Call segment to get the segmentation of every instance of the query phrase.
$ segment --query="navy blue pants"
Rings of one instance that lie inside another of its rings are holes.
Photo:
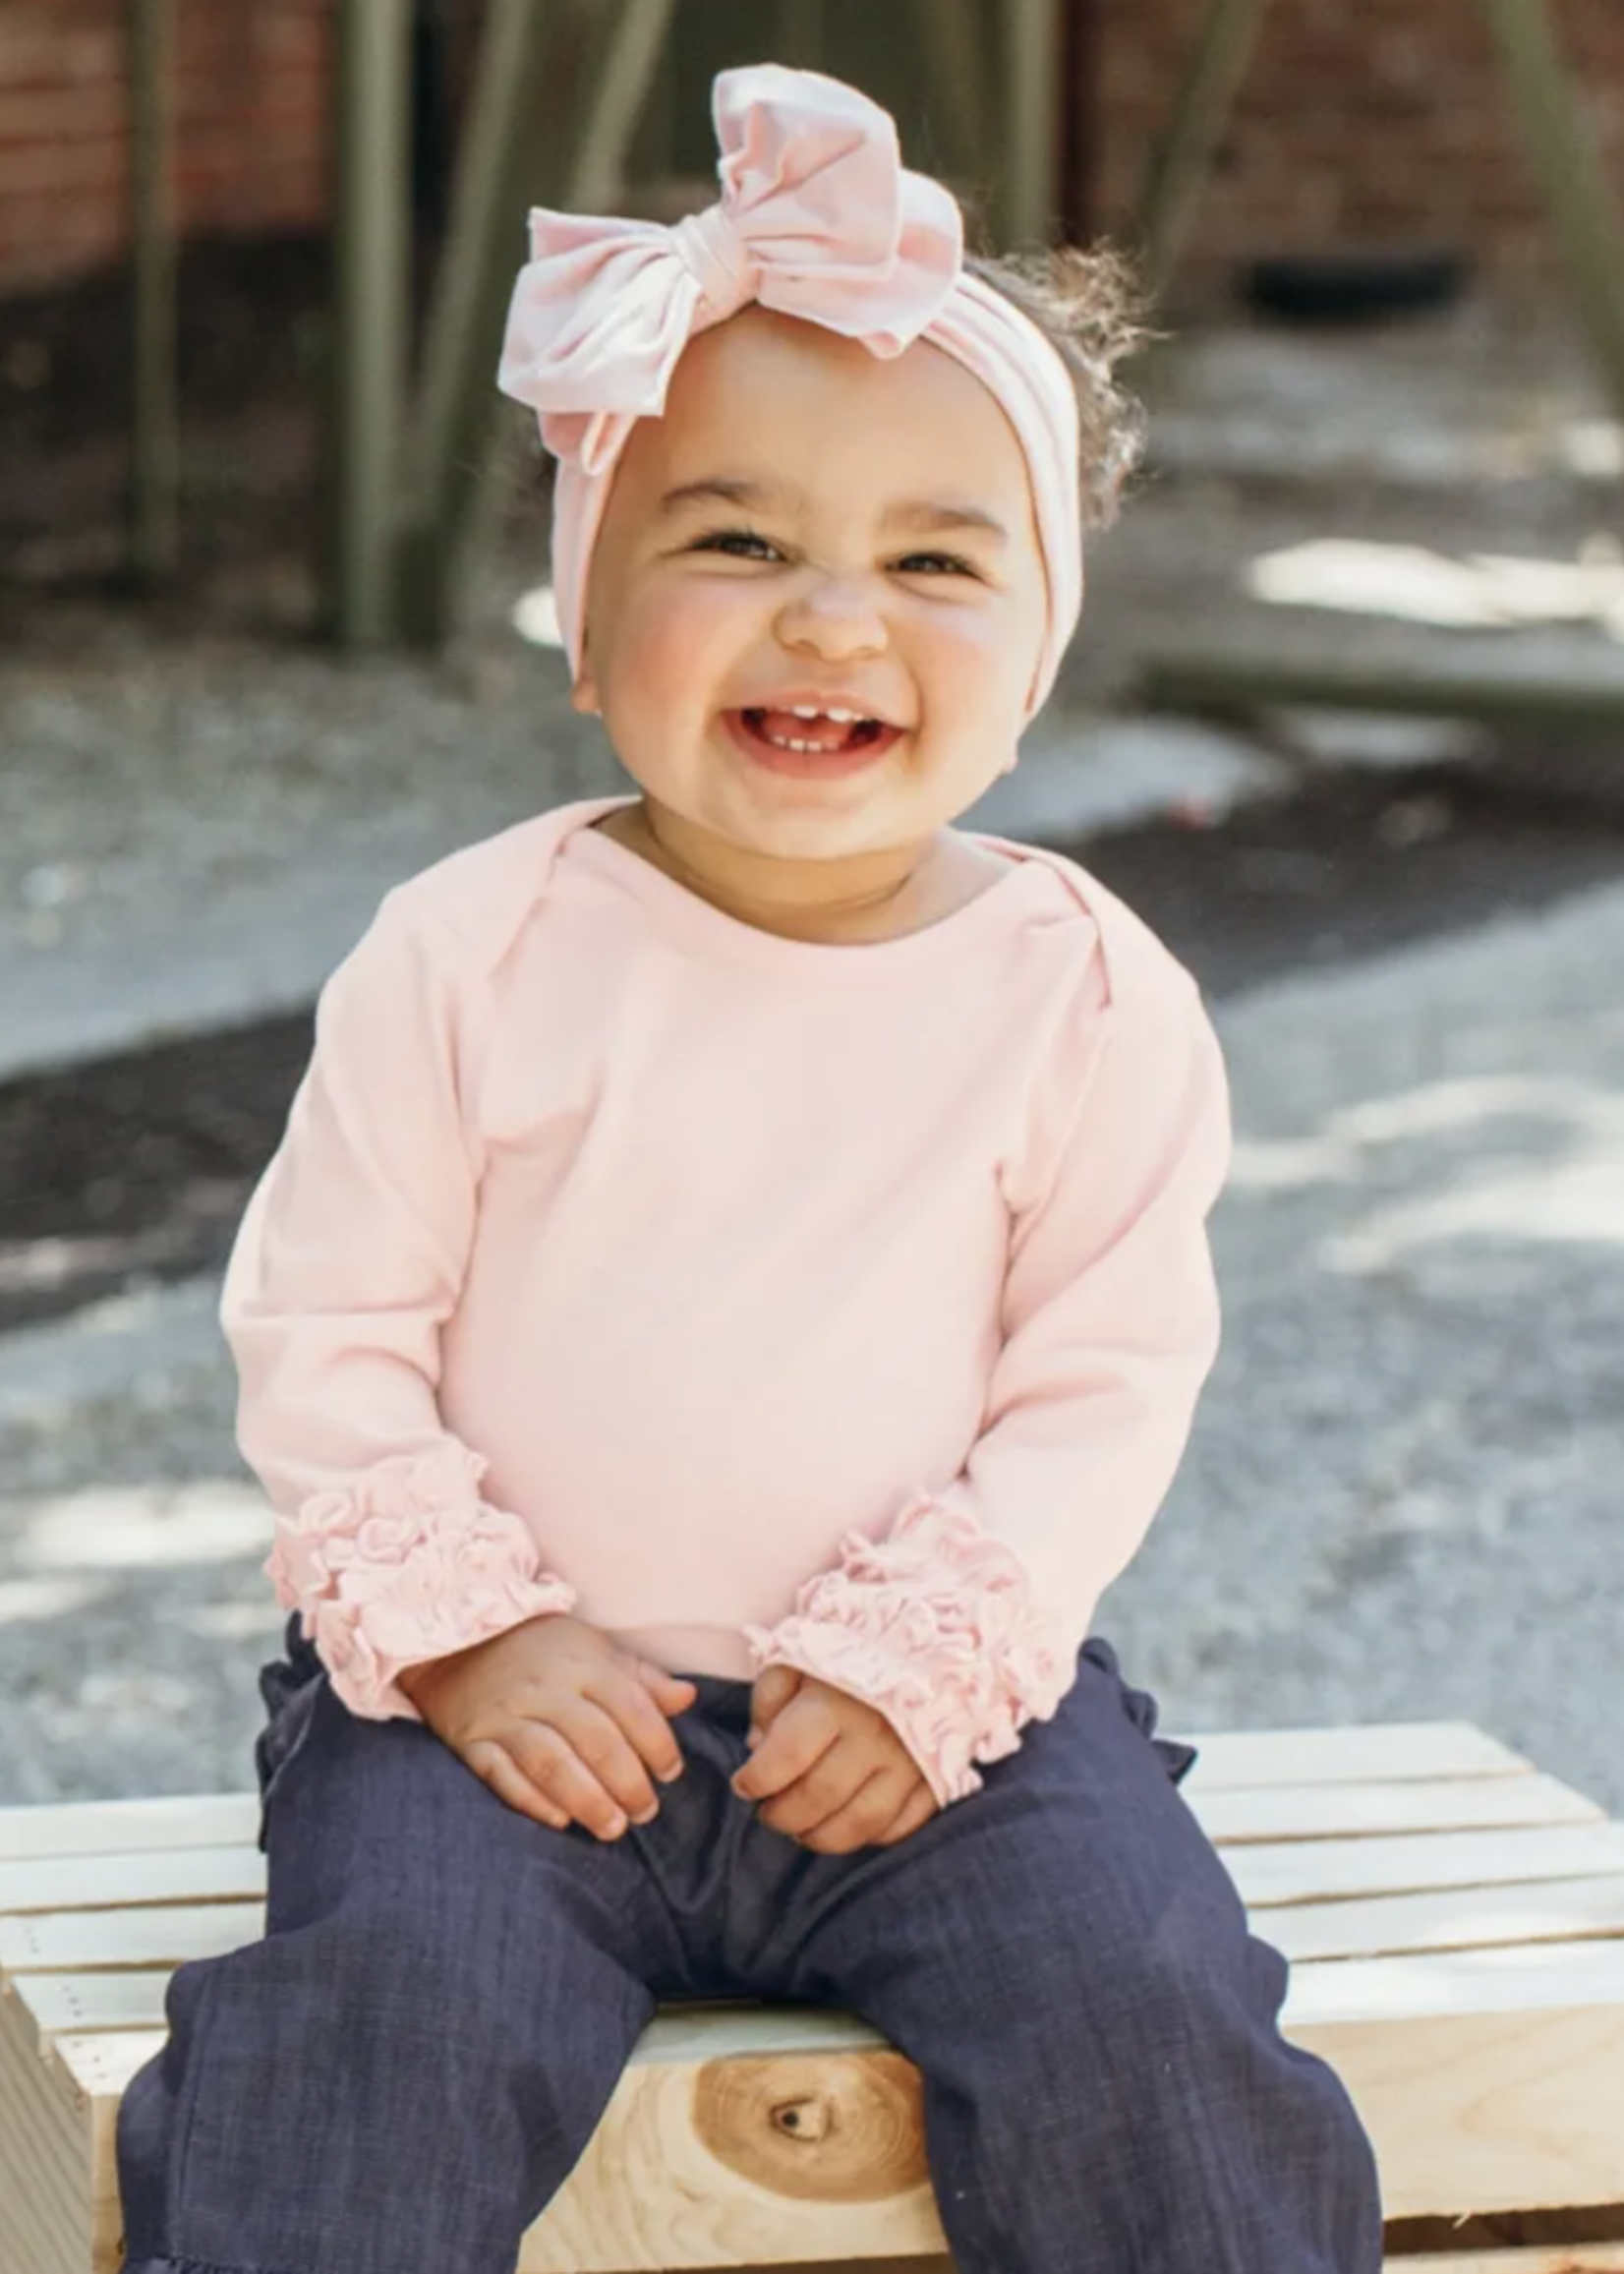
[[[1379,2274],[1381,2209],[1370,2147],[1337,2075],[1278,2033],[1287,1963],[1248,1930],[1239,1896],[1176,1786],[1193,1754],[1154,1736],[1155,1702],[1125,1685],[1109,1643],[1090,1640],[1069,1698],[973,1795],[896,1847],[822,1858],[763,1827],[727,1783],[746,1756],[749,1686],[706,1677],[677,1727],[687,1766],[652,1824],[611,1844],[543,1827],[507,1807],[421,1723],[358,1720],[339,1701],[291,1621],[285,1659],[261,1673],[270,1717],[258,1747],[268,1866],[267,1936],[248,1949],[181,1966],[169,1987],[169,2043],[130,2083],[116,2140],[133,2274],[513,2274],[521,2238],[581,2155],[657,2001],[743,1996],[840,2006],[865,2016],[923,2072],[930,2170],[960,2274]]]

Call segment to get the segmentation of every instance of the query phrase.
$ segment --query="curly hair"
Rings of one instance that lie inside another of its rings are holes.
[[[1115,519],[1125,484],[1143,453],[1146,418],[1141,404],[1115,381],[1115,367],[1152,336],[1143,325],[1144,300],[1128,260],[1115,249],[1102,246],[1093,249],[1064,248],[1045,254],[1011,256],[967,255],[965,267],[1022,312],[1057,349],[1072,380],[1078,410],[1081,472],[1080,489],[1084,527],[1106,527]]]

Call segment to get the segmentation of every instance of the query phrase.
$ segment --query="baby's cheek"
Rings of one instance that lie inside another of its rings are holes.
[[[948,722],[967,736],[979,738],[1020,718],[1036,659],[1001,611],[967,611],[953,622],[939,626],[933,649],[933,690],[939,722]]]
[[[720,687],[734,657],[748,640],[748,612],[724,585],[708,588],[697,586],[661,596],[631,610],[621,627],[617,662],[634,675],[641,693],[673,700],[678,694],[705,702],[713,686]]]

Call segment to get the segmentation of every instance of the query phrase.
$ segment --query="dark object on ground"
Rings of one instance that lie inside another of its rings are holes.
[[[1348,322],[1431,311],[1449,306],[1459,298],[1471,270],[1466,255],[1453,249],[1384,250],[1374,249],[1332,254],[1267,257],[1248,263],[1243,273],[1243,296],[1257,313],[1300,321]]]

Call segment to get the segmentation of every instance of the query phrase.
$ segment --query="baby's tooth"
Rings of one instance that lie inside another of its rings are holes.
[[[843,724],[855,723],[859,715],[851,711],[842,709],[830,709],[826,715],[834,722]]]
[[[790,714],[804,720],[813,720],[821,715],[816,707],[808,706],[793,706]]]

